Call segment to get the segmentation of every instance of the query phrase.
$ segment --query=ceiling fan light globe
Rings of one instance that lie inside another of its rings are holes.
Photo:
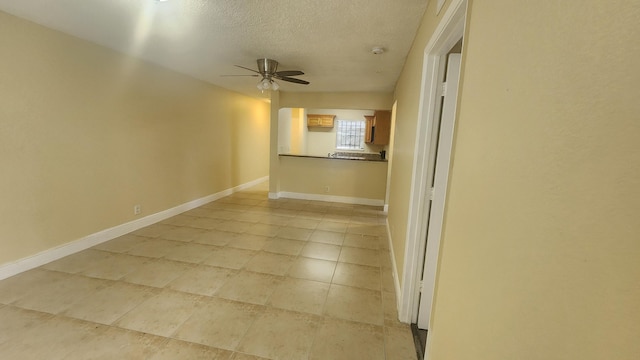
[[[271,85],[271,82],[267,79],[266,78],[262,80],[261,84],[264,90],[265,89],[269,89]]]
[[[277,91],[279,88],[280,87],[279,84],[274,81],[271,85],[272,86],[272,90]]]

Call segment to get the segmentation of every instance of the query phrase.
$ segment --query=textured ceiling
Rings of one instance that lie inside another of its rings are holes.
[[[255,68],[257,58],[270,57],[280,62],[279,70],[303,70],[306,74],[298,77],[310,81],[311,85],[301,85],[279,82],[283,91],[359,91],[388,92],[393,90],[427,4],[428,0],[172,0],[161,2],[154,0],[0,0],[0,10],[119,51],[133,55],[234,91],[257,97],[268,97],[256,88],[258,79],[251,77],[222,77],[223,74],[251,74],[247,71],[236,68],[234,64]],[[382,46],[387,51],[380,55],[372,55],[371,48],[375,46]]]

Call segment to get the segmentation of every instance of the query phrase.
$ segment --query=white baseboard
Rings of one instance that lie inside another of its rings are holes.
[[[4,279],[64,257],[118,237],[174,216],[245,189],[267,181],[269,177],[263,177],[247,183],[213,194],[203,197],[145,217],[100,231],[70,242],[12,262],[0,265],[0,280]]]
[[[308,200],[343,203],[352,204],[375,206],[384,206],[384,200],[350,197],[330,195],[312,194],[305,193],[285,192],[280,192],[276,194],[277,198],[286,198]]]
[[[388,246],[392,264],[393,272],[392,271],[393,278],[396,297],[397,301],[396,302],[396,309],[398,314],[400,314],[400,308],[399,304],[401,303],[400,298],[401,300],[401,288],[398,274],[397,269],[397,264],[395,260],[395,256],[393,246],[388,220],[387,218],[386,223],[387,237],[389,242]],[[402,322],[399,318],[398,320]]]

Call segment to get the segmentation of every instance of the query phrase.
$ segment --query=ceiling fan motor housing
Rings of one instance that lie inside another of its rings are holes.
[[[265,58],[261,59],[257,59],[258,71],[264,76],[268,75],[272,75],[277,71],[278,63],[277,61],[270,59]]]

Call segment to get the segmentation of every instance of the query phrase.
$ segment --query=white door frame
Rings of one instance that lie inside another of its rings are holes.
[[[421,87],[421,96],[418,117],[418,122],[411,190],[411,194],[403,270],[402,289],[399,306],[399,317],[401,321],[415,323],[417,320],[420,278],[424,268],[423,257],[426,245],[428,206],[428,180],[431,175],[428,164],[433,146],[432,133],[435,118],[438,114],[440,105],[438,97],[440,93],[438,86],[442,81],[439,77],[444,66],[442,59],[464,34],[467,9],[467,0],[453,0],[442,17],[424,51]],[[423,289],[432,296],[435,289]],[[435,268],[437,261],[431,265],[435,267],[430,273],[436,274]],[[442,208],[431,210],[444,212],[444,203]]]

